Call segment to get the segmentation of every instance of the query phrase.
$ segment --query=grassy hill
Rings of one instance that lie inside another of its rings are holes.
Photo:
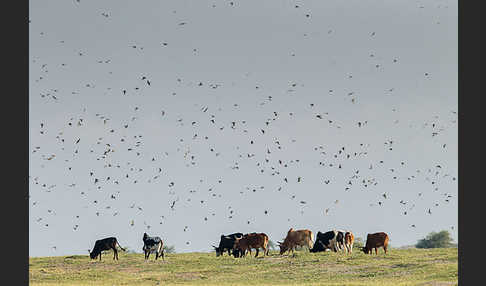
[[[104,254],[102,262],[89,260],[88,255],[56,257],[29,258],[29,277],[31,285],[176,285],[184,284],[193,285],[458,285],[458,248],[442,249],[391,249],[385,257],[381,248],[378,256],[366,255],[355,250],[351,256],[341,253],[310,253],[306,251],[300,251],[292,255],[281,256],[275,252],[264,258],[247,257],[240,259],[229,257],[216,257],[214,253],[194,253],[166,254],[165,260],[154,261],[154,254],[147,263],[142,254],[127,254],[119,252],[120,261],[112,261],[113,253]]]

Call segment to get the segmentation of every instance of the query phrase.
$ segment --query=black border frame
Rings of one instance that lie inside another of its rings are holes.
[[[1,143],[4,157],[2,167],[3,180],[8,180],[7,185],[2,184],[3,190],[2,198],[5,205],[2,209],[2,256],[6,265],[2,274],[2,283],[8,285],[29,285],[29,274],[28,270],[29,262],[29,193],[28,189],[29,161],[29,130],[28,126],[29,114],[29,75],[28,71],[29,55],[29,8],[29,1],[10,1],[4,8],[4,13],[2,18],[4,33],[2,40],[3,59],[8,60],[8,65],[3,67],[3,84],[7,86],[7,90],[3,89],[3,100],[2,104],[3,110],[1,114],[2,121],[8,129],[3,131]]]

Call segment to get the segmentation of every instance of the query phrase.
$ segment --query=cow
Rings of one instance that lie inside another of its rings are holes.
[[[242,254],[238,256],[243,258],[246,254],[246,251],[249,250],[251,256],[251,248],[256,249],[256,253],[255,257],[257,257],[259,253],[259,248],[263,249],[264,256],[267,255],[269,250],[267,246],[268,246],[269,237],[264,233],[250,233],[245,235],[241,238],[236,238],[233,248],[233,254],[240,253]]]
[[[113,261],[114,259],[118,260],[118,252],[116,248],[116,246],[120,247],[121,250],[125,251],[125,249],[120,246],[116,238],[114,237],[109,237],[104,239],[98,240],[96,241],[92,251],[89,252],[90,258],[92,259],[96,259],[96,258],[99,254],[99,259],[101,262],[101,257],[102,251],[113,249],[114,253]]]
[[[222,234],[220,238],[220,242],[218,247],[213,246],[216,252],[216,256],[222,256],[225,251],[227,251],[229,256],[230,254],[231,256],[231,250],[233,250],[233,248],[236,238],[241,238],[243,237],[243,233],[232,233],[234,234],[226,235]]]
[[[352,250],[354,242],[354,236],[352,232],[348,231],[345,234],[345,245],[347,252],[348,253],[352,253]]]
[[[286,237],[283,242],[278,242],[280,249],[280,255],[288,251],[293,253],[295,248],[298,246],[308,246],[309,250],[313,247],[313,243],[314,239],[312,231],[307,229],[299,230],[294,230],[291,227],[288,232]]]
[[[319,231],[318,231],[315,242],[313,248],[309,251],[314,253],[316,252],[325,251],[326,249],[330,249],[336,253],[338,249],[337,242],[338,231],[333,230],[323,233]]]
[[[354,235],[350,232],[349,231],[337,230],[337,235],[336,239],[338,250],[342,251],[346,251],[346,252],[351,254],[354,241]]]
[[[389,237],[386,233],[382,232],[377,232],[379,233],[368,234],[367,236],[367,240],[365,246],[366,247],[362,247],[362,251],[366,254],[372,254],[372,250],[374,247],[375,251],[376,256],[377,254],[377,248],[382,247],[383,247],[385,254],[387,253],[387,249],[388,245]]]
[[[345,249],[345,231],[341,230],[337,230],[336,243],[338,250],[340,251]]]
[[[145,260],[148,260],[149,258],[150,253],[155,252],[156,254],[155,260],[157,260],[160,253],[160,255],[164,261],[165,260],[164,255],[163,242],[161,238],[157,236],[153,237],[148,236],[148,234],[144,233],[143,237],[143,241],[144,245],[142,250],[144,251],[145,256]]]

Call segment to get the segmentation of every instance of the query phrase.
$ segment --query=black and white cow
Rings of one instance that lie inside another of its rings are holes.
[[[316,237],[316,242],[315,240],[314,247],[309,251],[312,252],[316,252],[325,251],[326,249],[330,249],[335,252],[339,249],[337,243],[338,232],[334,230],[323,233],[322,234],[319,230]]]
[[[234,234],[226,235],[221,235],[220,242],[218,247],[213,246],[216,252],[216,257],[222,256],[225,251],[227,251],[230,256],[233,249],[234,244],[237,238],[241,238],[243,237],[243,233],[232,233]]]
[[[145,255],[145,259],[146,261],[149,257],[150,253],[155,252],[156,254],[155,261],[159,257],[159,253],[164,260],[164,255],[163,242],[161,238],[157,236],[153,237],[148,236],[145,232],[143,236],[143,237],[143,241],[144,243],[143,250]]]
[[[346,231],[341,230],[337,230],[336,242],[337,248],[340,251],[345,249],[345,235]]]

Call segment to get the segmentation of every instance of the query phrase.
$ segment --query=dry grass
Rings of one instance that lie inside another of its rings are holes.
[[[217,258],[214,253],[195,253],[167,254],[165,261],[144,261],[143,254],[119,254],[121,260],[113,262],[111,253],[104,255],[102,262],[89,260],[88,255],[80,256],[30,258],[29,276],[31,285],[193,285],[425,285],[429,286],[448,285],[458,285],[458,253],[456,247],[446,249],[420,249],[392,250],[385,256],[382,252],[377,256],[366,255],[357,251],[350,255],[342,253],[310,253],[306,251],[297,252],[293,255],[280,256],[272,251],[268,257],[262,258],[247,257],[238,259],[226,256]]]

